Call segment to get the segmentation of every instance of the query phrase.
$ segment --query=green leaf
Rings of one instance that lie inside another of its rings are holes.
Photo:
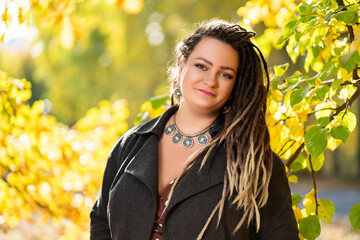
[[[286,38],[290,36],[290,35],[295,29],[299,23],[299,20],[297,19],[295,20],[293,20],[286,24],[284,28],[283,34],[284,38]]]
[[[289,63],[285,63],[287,64],[279,65],[275,65],[274,67],[274,71],[277,76],[281,76],[284,75],[284,74],[287,70],[289,66]]]
[[[301,102],[305,97],[307,94],[312,88],[312,86],[305,86],[298,89],[296,90],[291,93],[290,98],[290,104],[292,107],[297,104]]]
[[[300,19],[302,23],[310,23],[310,25],[314,25],[314,24],[316,21],[316,16],[312,15],[302,15]]]
[[[344,121],[344,125],[348,128],[350,132],[353,132],[356,126],[357,120],[355,114],[354,114],[349,111],[348,110],[344,116],[345,111],[342,111],[338,114],[337,119],[342,119]]]
[[[334,215],[335,211],[335,205],[330,200],[326,199],[320,199],[316,202],[318,202],[318,218],[322,220],[327,223],[330,223],[333,215]],[[308,206],[305,208],[307,215],[315,215],[316,213],[316,207],[315,203],[312,203],[312,204]]]
[[[322,127],[326,127],[329,123],[330,120],[328,116],[324,117],[321,117],[317,119],[317,123]]]
[[[327,128],[323,128],[320,126],[314,126],[307,131],[304,137],[305,139],[305,144],[308,151],[309,151],[313,158],[315,158],[321,154],[326,148],[327,144],[327,140],[329,135],[329,129]]]
[[[161,95],[150,98],[150,100],[149,100],[153,108],[156,109],[160,108],[161,106],[165,104],[169,97],[169,95],[167,94],[163,94],[165,95]]]
[[[319,79],[319,74],[317,74],[312,77],[311,78],[307,76],[301,76],[299,79],[299,81],[305,81],[310,84],[313,85],[315,85],[315,81],[318,77]]]
[[[319,201],[318,214],[319,218],[325,222],[328,223],[330,223],[333,215],[334,215],[335,211],[335,206],[332,201],[331,201],[327,199],[322,199]]]
[[[336,79],[332,82],[331,87],[333,90],[334,90],[338,88],[341,84],[342,83],[342,79]]]
[[[283,35],[282,34],[276,43],[278,45],[282,43],[285,39]]]
[[[316,239],[320,234],[321,232],[321,227],[319,221],[319,220],[316,216],[312,215],[309,216],[301,219],[300,218],[298,222],[299,226],[299,230],[302,236],[307,239],[312,240]]]
[[[349,213],[349,219],[352,226],[356,231],[360,231],[360,203],[356,204],[351,208],[351,209]]]
[[[339,58],[340,66],[347,70],[349,73],[353,71],[353,70],[360,61],[360,56],[358,51],[356,50],[354,51],[348,52],[348,53],[343,56],[342,56]]]
[[[332,61],[328,62],[327,62],[323,67],[321,71],[320,76],[321,81],[325,81],[328,76],[332,73],[335,68],[335,62],[330,62]]]
[[[299,9],[300,13],[303,13],[308,9],[309,5],[307,2],[301,2],[299,5]]]
[[[302,197],[301,195],[297,194],[293,194],[291,195],[292,201],[292,205],[296,205],[300,203],[301,203]]]
[[[314,172],[315,172],[319,171],[322,167],[324,163],[324,160],[325,158],[323,153],[319,155],[315,158],[312,158],[312,164]],[[306,161],[306,165],[309,171],[311,172],[311,168],[309,160],[309,158],[307,158]]]
[[[326,85],[324,86],[323,86],[317,89],[316,92],[316,96],[322,101],[324,101],[326,93],[328,93],[330,89],[330,87]]]
[[[270,82],[271,86],[271,88],[275,90],[276,88],[277,90],[279,83],[280,85],[280,77],[276,76],[272,78],[271,78]]]
[[[358,19],[357,11],[340,11],[342,12],[335,13],[333,16],[336,20],[344,22],[349,25],[357,23]]]
[[[290,168],[292,172],[296,172],[305,168],[306,168],[306,158],[301,154],[299,154],[299,155],[296,159],[290,166]]]
[[[341,125],[341,126],[336,127],[332,129],[330,133],[333,138],[335,139],[339,139],[343,141],[345,143],[347,140],[349,136],[349,132],[350,132],[348,128],[345,126]]]
[[[285,91],[291,90],[297,87],[298,84],[300,83],[299,78],[298,76],[293,76],[289,77],[286,81],[287,85],[280,91],[285,92],[287,92]]]

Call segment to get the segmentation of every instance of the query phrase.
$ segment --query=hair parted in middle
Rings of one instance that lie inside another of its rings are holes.
[[[244,213],[234,231],[238,230],[245,222],[249,225],[252,221],[256,222],[257,231],[260,226],[260,218],[259,209],[266,204],[268,197],[268,190],[272,169],[272,152],[270,146],[270,136],[265,122],[267,93],[269,89],[269,77],[266,61],[258,47],[253,44],[250,39],[256,33],[246,30],[239,25],[215,19],[200,24],[194,32],[180,42],[176,49],[175,64],[169,69],[171,85],[171,101],[173,105],[173,92],[178,86],[178,68],[181,61],[186,61],[198,43],[205,38],[213,38],[228,44],[238,52],[239,64],[234,86],[227,104],[231,109],[225,115],[224,127],[201,152],[205,154],[201,167],[206,162],[212,150],[220,144],[225,143],[227,154],[227,160],[222,197],[212,212],[197,239],[201,239],[214,215],[218,211],[218,223],[220,222],[225,202],[230,199]],[[184,173],[186,168],[192,164],[197,158],[189,162],[183,172],[177,179]],[[168,194],[170,198],[174,189]]]

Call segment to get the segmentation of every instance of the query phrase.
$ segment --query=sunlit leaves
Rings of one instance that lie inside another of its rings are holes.
[[[312,88],[311,86],[304,86],[292,92],[290,96],[290,105],[293,106],[299,103],[305,98],[308,93]]]
[[[333,138],[335,139],[339,139],[343,141],[345,143],[347,139],[349,136],[349,130],[346,126],[342,125],[339,126],[334,128],[333,128],[330,133]]]
[[[292,201],[292,205],[296,205],[300,203],[301,203],[302,197],[301,195],[297,194],[293,194],[291,195]]]
[[[345,55],[341,57],[340,58],[340,65],[349,72],[349,73],[353,71],[353,70],[360,61],[360,56],[358,51],[356,50],[357,51],[350,52]]]
[[[349,109],[358,87],[357,83],[358,79],[352,79],[359,75],[358,65],[360,61],[358,27],[358,16],[360,5],[355,2],[343,2],[348,6],[338,6],[336,2],[324,0],[316,1],[301,1],[292,12],[291,17],[285,22],[269,25],[263,18],[276,16],[267,5],[267,0],[262,3],[254,0],[249,2],[237,12],[242,16],[252,20],[246,10],[251,9],[255,6],[265,7],[268,11],[257,17],[255,23],[262,21],[267,27],[282,29],[282,33],[277,42],[281,46],[286,45],[286,50],[292,62],[299,64],[297,60],[302,56],[305,61],[303,65],[306,72],[315,71],[311,76],[297,71],[293,76],[285,71],[289,68],[286,64],[274,67],[274,73],[271,77],[271,94],[269,94],[267,120],[272,141],[271,146],[282,158],[291,160],[289,182],[294,180],[294,172],[306,169],[314,172],[321,170],[326,161],[324,153],[326,148],[333,150],[346,141],[356,125],[356,117]],[[314,216],[316,212],[315,194],[314,190],[305,196],[303,203],[306,208],[300,212],[299,206],[293,207],[301,235],[308,239],[316,239],[320,233],[319,219],[325,222],[330,222],[335,209],[334,205],[330,200],[318,199],[318,217]],[[280,100],[276,100],[273,93],[280,90],[283,96]],[[302,151],[296,158],[292,158],[296,150]],[[348,36],[354,33],[354,38],[352,44]],[[298,203],[298,196],[294,195],[292,200]],[[284,4],[283,8],[290,9],[290,5]],[[305,146],[304,151],[299,145]]]
[[[59,36],[59,41],[62,47],[68,50],[73,48],[75,40],[80,37],[79,32],[81,32],[80,25],[81,27],[81,18],[74,17],[77,13],[77,9],[82,2],[83,1],[71,0],[64,1],[32,0],[27,3],[27,1],[21,4],[17,3],[11,4],[11,12],[17,12],[14,14],[10,15],[8,7],[6,7],[4,12],[0,12],[1,16],[1,20],[5,25],[5,29],[0,28],[0,41],[3,41],[5,37],[5,33],[11,33],[10,26],[15,25],[27,24],[30,27],[35,21],[35,25],[42,27],[48,27],[60,25],[61,29]],[[109,0],[104,3],[112,4],[122,9],[129,14],[139,14],[143,8],[143,0]],[[30,12],[27,8],[25,11],[23,5],[27,5],[28,3],[30,6]],[[5,0],[4,6],[8,6],[9,0]],[[93,5],[99,4],[99,1],[93,1]]]
[[[305,143],[306,147],[312,156],[315,158],[318,156],[326,149],[328,136],[329,136],[329,129],[327,128],[323,128],[320,126],[312,126],[306,133],[304,137],[305,139]]]
[[[315,239],[320,235],[321,231],[321,227],[319,221],[319,220],[316,216],[312,215],[305,217],[298,220],[300,234],[307,239],[311,240]]]
[[[349,219],[352,226],[355,230],[360,231],[360,203],[355,205],[351,208],[351,209],[349,213]]]
[[[318,211],[319,217],[320,219],[327,223],[330,223],[333,215],[334,215],[335,211],[335,205],[330,200],[326,199],[320,199],[319,203],[319,207]]]
[[[306,161],[306,165],[309,171],[311,172],[311,165],[312,167],[313,171],[316,172],[320,170],[323,166],[325,158],[323,153],[314,158],[311,158],[311,164],[310,163],[310,158],[307,158]]]
[[[305,168],[306,168],[307,164],[306,158],[301,154],[297,157],[297,158],[290,166],[292,172],[296,172]]]
[[[337,119],[341,122],[348,128],[350,132],[353,132],[356,126],[357,120],[355,114],[349,111],[343,111],[339,113],[336,118]]]
[[[162,114],[165,110],[165,108],[163,107],[166,103],[168,101],[169,97],[167,94],[159,96],[153,97],[148,101],[142,104],[141,109],[141,111],[137,116],[135,120],[135,125],[139,124],[149,119],[149,118],[153,118],[158,116]]]
[[[111,148],[118,138],[122,134],[128,129],[127,120],[129,114],[126,101],[118,101],[112,104],[107,101],[100,102],[98,107],[90,109],[85,117],[81,119],[71,128],[56,121],[54,117],[47,115],[43,113],[45,105],[43,101],[37,101],[30,107],[26,101],[31,94],[30,83],[23,79],[21,80],[12,78],[0,71],[0,173],[2,177],[0,181],[0,215],[1,223],[4,229],[15,226],[21,221],[34,221],[34,212],[44,221],[58,218],[59,224],[63,226],[64,236],[79,239],[81,235],[88,235],[88,214],[96,197],[101,183],[100,179],[102,174],[104,165]],[[12,202],[8,199],[17,199]]]
[[[318,100],[324,101],[325,99],[326,94],[329,92],[330,88],[330,87],[326,85],[321,87],[320,87],[316,89],[316,96],[320,99]]]
[[[347,24],[354,24],[358,22],[358,12],[356,11],[350,11],[344,10],[346,11],[341,11],[334,14],[333,16],[336,20],[341,21]]]

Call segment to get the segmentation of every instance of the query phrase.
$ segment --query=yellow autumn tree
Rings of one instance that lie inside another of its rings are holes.
[[[101,184],[102,170],[107,158],[109,151],[120,135],[128,129],[127,120],[129,114],[126,101],[121,100],[112,104],[107,101],[100,102],[98,107],[89,109],[85,117],[81,118],[73,127],[69,127],[56,121],[54,117],[42,113],[47,104],[43,101],[37,101],[31,106],[26,102],[31,96],[30,83],[24,79],[16,79],[9,76],[4,72],[0,72],[0,178],[0,219],[2,231],[17,226],[21,221],[38,222],[38,216],[44,221],[52,220],[57,222],[61,230],[63,239],[88,239],[89,225],[89,213]]]

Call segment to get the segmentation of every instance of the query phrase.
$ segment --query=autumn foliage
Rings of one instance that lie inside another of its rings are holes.
[[[88,225],[89,213],[101,184],[102,173],[109,151],[119,135],[123,134],[128,128],[126,120],[129,114],[126,101],[118,101],[112,104],[106,101],[100,102],[98,108],[89,109],[88,113],[72,127],[57,122],[54,117],[42,113],[45,106],[44,101],[37,101],[30,107],[26,102],[31,96],[30,83],[24,79],[15,79],[2,72],[0,72],[0,164],[0,173],[2,177],[0,181],[0,221],[2,231],[14,227],[21,221],[35,222],[35,216],[39,215],[43,221],[54,220],[63,227],[63,237],[71,239],[81,239],[81,236],[87,236],[89,227]]]

